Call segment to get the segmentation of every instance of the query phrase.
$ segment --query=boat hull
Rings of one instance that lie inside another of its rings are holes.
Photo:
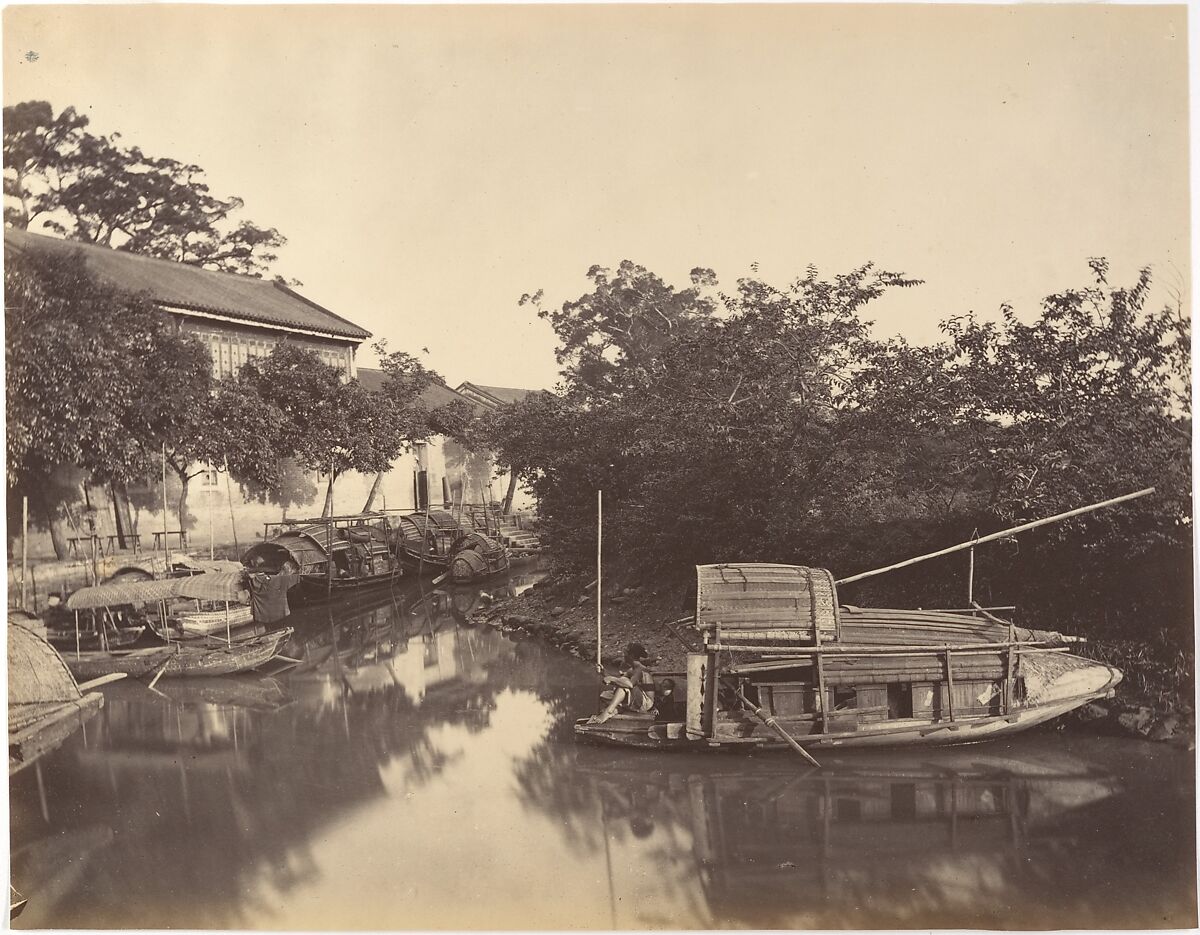
[[[330,582],[325,575],[303,575],[299,583],[289,595],[289,600],[294,603],[301,604],[318,602],[328,597],[331,593],[335,596],[398,583],[402,575],[401,570],[398,568],[393,571],[375,575],[356,578],[335,578]]]
[[[910,719],[904,723],[891,722],[863,726],[860,730],[796,736],[795,740],[806,748],[893,746],[931,746],[979,742],[1018,733],[1059,717],[1089,702],[1111,695],[1111,691],[1100,691],[1016,710],[1010,714],[937,721]],[[768,737],[744,738],[689,738],[682,730],[682,724],[655,723],[652,716],[617,714],[603,724],[589,723],[589,719],[577,719],[574,729],[577,739],[600,744],[649,749],[692,750],[720,748],[735,749],[789,749],[784,741]]]
[[[93,717],[103,707],[104,697],[100,692],[90,692],[75,700],[48,707],[37,719],[9,733],[9,771],[12,776],[39,758],[57,748],[87,721]]]
[[[156,674],[161,670],[163,677],[189,677],[230,675],[255,669],[275,657],[292,632],[291,628],[285,628],[271,633],[226,645],[197,646],[177,643],[161,647],[105,652],[64,653],[63,659],[77,680],[86,681],[114,673],[123,673],[136,678]]]

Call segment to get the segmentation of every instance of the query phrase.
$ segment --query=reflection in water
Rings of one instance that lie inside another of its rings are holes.
[[[31,898],[20,927],[485,928],[992,926],[1186,925],[1192,911],[1191,760],[1162,747],[1044,733],[1009,742],[958,749],[845,753],[814,773],[785,755],[618,753],[573,744],[571,720],[594,703],[595,684],[585,665],[546,648],[468,625],[478,589],[414,587],[294,614],[295,638],[285,651],[302,663],[278,677],[161,681],[153,692],[134,682],[106,686],[106,706],[91,726],[41,764],[48,811],[43,815],[34,770],[17,775],[12,786],[13,883]]]

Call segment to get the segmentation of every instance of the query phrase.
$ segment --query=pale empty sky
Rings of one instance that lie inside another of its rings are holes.
[[[4,13],[4,103],[41,99],[86,112],[98,132],[116,131],[148,152],[201,164],[215,193],[243,196],[246,218],[279,228],[289,239],[276,271],[304,281],[303,293],[406,350],[430,349],[426,360],[451,381],[534,387],[554,384],[553,335],[517,298],[540,287],[557,303],[585,292],[587,267],[634,259],[682,286],[693,266],[711,266],[728,287],[758,260],[763,277],[783,283],[812,263],[830,275],[869,260],[926,280],[926,285],[880,301],[872,311],[881,331],[929,341],[939,320],[972,309],[991,315],[1006,300],[1031,311],[1042,294],[1088,283],[1087,257],[1107,254],[1119,280],[1152,263],[1161,279],[1188,287],[1189,235],[1186,8],[1182,6],[392,6],[138,6],[8,7]]]

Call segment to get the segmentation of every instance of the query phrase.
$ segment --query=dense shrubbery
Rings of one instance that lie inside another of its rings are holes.
[[[1158,494],[980,550],[975,591],[981,600],[1020,604],[1031,622],[1058,625],[1094,635],[1161,635],[1176,645],[1191,644],[1189,325],[1178,308],[1147,310],[1148,271],[1130,289],[1110,286],[1104,262],[1092,261],[1093,286],[1049,297],[1031,322],[1007,308],[995,323],[966,317],[943,324],[944,340],[929,347],[872,338],[863,309],[886,290],[916,283],[868,266],[825,281],[812,270],[783,289],[749,278],[725,294],[708,270],[695,270],[690,287],[678,291],[636,264],[589,271],[595,289],[560,308],[542,310],[560,337],[561,387],[509,408],[492,428],[490,442],[538,496],[546,537],[565,566],[583,569],[594,559],[595,489],[604,489],[606,555],[630,574],[686,580],[694,563],[733,560],[777,561],[825,566],[844,576],[1015,524],[1153,485]],[[964,606],[967,558],[964,553],[844,588],[846,602]]]

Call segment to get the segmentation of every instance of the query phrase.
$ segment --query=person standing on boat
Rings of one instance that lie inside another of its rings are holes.
[[[633,713],[649,713],[654,707],[654,684],[652,676],[644,663],[650,659],[645,647],[637,643],[632,643],[626,648],[623,665],[618,676],[604,675],[604,684],[611,687],[600,695],[609,702],[604,710],[590,719],[590,723],[603,723],[620,709]]]

